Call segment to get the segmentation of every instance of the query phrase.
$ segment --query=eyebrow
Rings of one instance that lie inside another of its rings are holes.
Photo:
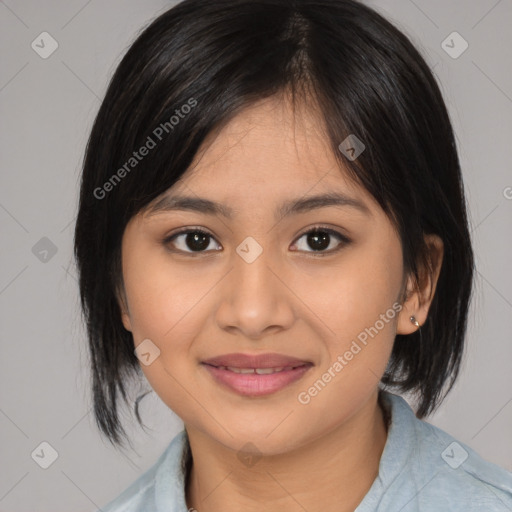
[[[328,207],[349,207],[355,209],[368,216],[372,215],[370,210],[366,204],[359,200],[348,196],[339,192],[331,192],[322,194],[286,201],[277,208],[275,214],[276,219],[282,219],[292,214],[305,213],[317,209]],[[162,198],[153,206],[149,210],[149,215],[157,214],[161,212],[165,212],[181,210],[188,211],[196,211],[200,213],[211,215],[222,216],[228,219],[232,219],[234,211],[232,208],[217,202],[205,198],[175,195],[167,195]]]

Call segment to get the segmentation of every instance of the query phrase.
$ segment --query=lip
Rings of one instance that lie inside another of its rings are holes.
[[[221,366],[240,368],[270,368],[296,366],[307,364],[312,364],[311,361],[304,360],[276,353],[255,354],[255,355],[240,353],[230,353],[211,358],[204,361],[202,363],[218,367]]]
[[[216,382],[243,396],[262,396],[274,393],[299,380],[313,366],[312,362],[273,353],[254,355],[238,354],[228,354],[209,359],[201,363],[206,369]],[[268,368],[292,368],[269,374],[245,373],[237,373],[225,368],[229,366],[234,368],[259,369]]]

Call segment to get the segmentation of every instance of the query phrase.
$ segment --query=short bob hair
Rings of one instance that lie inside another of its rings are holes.
[[[473,283],[474,264],[461,171],[452,127],[440,89],[427,63],[404,34],[374,10],[354,0],[185,0],[163,13],[140,32],[114,72],[92,128],[84,156],[78,212],[74,236],[74,253],[77,264],[82,312],[87,328],[95,419],[100,431],[116,446],[128,437],[118,414],[119,392],[128,406],[127,383],[142,375],[131,332],[123,328],[118,297],[122,289],[121,240],[128,221],[179,180],[191,163],[206,136],[219,130],[243,109],[263,99],[290,93],[294,104],[305,105],[320,116],[333,153],[355,182],[365,188],[378,202],[399,234],[402,244],[404,271],[419,284],[423,269],[433,270],[424,234],[437,234],[445,244],[443,262],[426,324],[410,335],[397,335],[381,386],[412,393],[417,399],[417,417],[422,418],[434,411],[454,384],[460,368]],[[365,151],[355,160],[348,159],[338,147],[352,133],[365,144]]]

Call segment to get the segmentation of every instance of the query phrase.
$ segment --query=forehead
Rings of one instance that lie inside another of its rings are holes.
[[[203,213],[232,220],[239,218],[255,219],[271,216],[276,220],[295,214],[307,213],[319,208],[330,206],[343,209],[344,215],[371,218],[381,217],[383,213],[374,198],[350,176],[344,167],[342,158],[337,159],[333,153],[321,119],[315,111],[299,103],[294,107],[287,99],[270,98],[249,106],[228,122],[208,134],[189,168],[173,186],[158,197],[141,212],[143,217],[147,219],[169,212],[184,211]]]
[[[365,192],[348,174],[333,153],[321,119],[315,110],[302,104],[293,105],[285,98],[273,97],[261,101],[246,108],[221,128],[209,134],[198,151],[190,167],[181,179],[182,185],[188,185],[216,191],[242,190],[252,188],[261,192],[266,190],[269,195],[282,191],[305,194],[313,187],[319,187],[324,191],[334,187],[359,196],[364,196]]]

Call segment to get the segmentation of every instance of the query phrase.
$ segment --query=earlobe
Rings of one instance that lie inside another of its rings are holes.
[[[407,283],[405,300],[402,304],[403,308],[399,314],[397,328],[397,334],[401,334],[405,335],[413,333],[425,323],[435,292],[442,264],[443,257],[444,245],[440,237],[436,235],[426,235],[425,240],[429,248],[429,252],[430,268],[420,268],[420,283],[415,283],[414,276],[409,276]]]
[[[424,323],[423,311],[422,313],[419,303],[419,292],[414,289],[414,276],[409,276],[407,283],[405,298],[402,304],[402,309],[399,313],[397,327],[397,334],[407,335],[415,332],[418,328],[415,323],[411,319],[412,316],[420,326]]]

